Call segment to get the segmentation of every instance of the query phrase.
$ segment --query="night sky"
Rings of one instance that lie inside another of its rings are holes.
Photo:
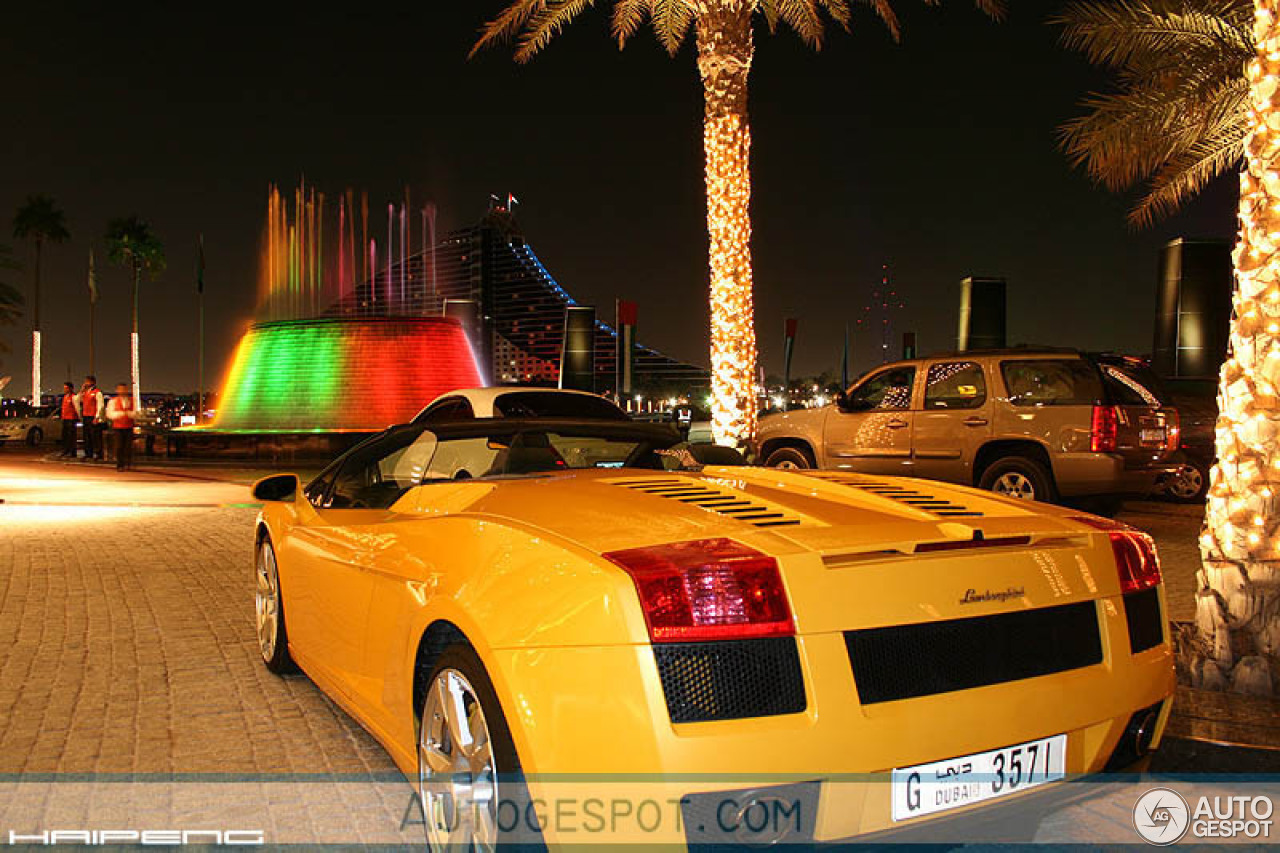
[[[66,211],[73,240],[47,250],[44,307],[46,391],[88,369],[86,259],[91,242],[99,259],[98,370],[104,386],[128,376],[128,274],[106,263],[102,238],[108,218],[136,213],[150,221],[168,250],[169,270],[143,287],[143,388],[187,392],[196,386],[195,244],[206,235],[209,375],[220,376],[239,334],[255,312],[259,243],[269,182],[292,188],[301,175],[333,196],[348,186],[368,189],[374,208],[411,190],[415,204],[434,199],[443,229],[475,223],[490,193],[517,195],[524,234],[552,274],[575,297],[609,315],[617,296],[640,301],[640,340],[680,358],[707,364],[706,243],[701,166],[701,94],[691,42],[673,61],[647,32],[620,53],[608,36],[608,3],[586,15],[532,64],[518,67],[502,49],[466,60],[477,29],[503,2],[434,2],[407,4],[249,5],[9,3],[0,33],[4,133],[0,135],[0,241],[9,241],[12,213],[29,192],[51,193]],[[1056,129],[1105,78],[1056,45],[1057,32],[1043,23],[1058,3],[1014,0],[1008,21],[992,24],[964,0],[934,10],[915,0],[900,0],[905,40],[898,46],[861,5],[851,35],[835,29],[818,55],[791,33],[759,30],[752,76],[754,250],[759,333],[765,369],[780,373],[783,318],[800,317],[795,373],[838,369],[843,322],[856,319],[887,262],[908,305],[894,320],[896,329],[916,329],[923,352],[954,347],[957,282],[968,274],[1009,278],[1011,341],[1149,352],[1158,247],[1173,236],[1233,236],[1235,178],[1222,179],[1180,216],[1137,233],[1123,222],[1128,200],[1093,186],[1056,148]],[[29,330],[25,322],[0,331],[11,350],[0,369],[15,376],[8,394],[29,392]],[[879,333],[858,341],[856,370],[878,360]],[[8,276],[29,290],[30,275]]]

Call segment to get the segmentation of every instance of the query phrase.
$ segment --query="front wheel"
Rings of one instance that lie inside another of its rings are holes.
[[[983,472],[979,487],[1010,498],[1048,502],[1053,500],[1054,494],[1052,477],[1039,462],[1029,457],[1019,456],[1010,456],[997,460]]]
[[[478,655],[470,645],[459,643],[448,647],[439,657],[427,681],[418,729],[418,791],[429,847],[433,850],[494,850],[511,840],[503,837],[519,827],[500,826],[501,805],[520,802],[524,788],[520,781],[520,768],[511,734],[489,677]],[[521,816],[526,812],[518,804],[513,813]]]
[[[297,670],[288,650],[288,641],[277,561],[270,539],[264,536],[258,547],[256,562],[256,583],[255,602],[257,634],[261,654],[268,671],[283,675]]]
[[[43,431],[38,427],[34,427],[29,430],[26,441],[29,446],[34,447],[39,446],[43,440]]]
[[[811,469],[816,467],[815,462],[807,452],[801,448],[788,446],[775,449],[768,456],[765,462],[766,467],[796,470],[797,469]]]

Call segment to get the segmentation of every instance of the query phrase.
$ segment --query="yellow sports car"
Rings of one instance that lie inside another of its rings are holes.
[[[257,529],[257,624],[263,658],[273,672],[300,668],[374,735],[417,786],[431,846],[494,845],[531,825],[542,842],[632,840],[694,844],[723,832],[728,840],[833,840],[922,825],[1032,799],[1073,775],[1139,767],[1160,740],[1175,684],[1160,571],[1153,543],[1143,533],[1090,516],[940,483],[820,471],[792,471],[712,464],[721,450],[684,446],[676,433],[660,425],[508,419],[394,427],[349,451],[304,488],[292,474],[267,478],[253,487],[264,506]]]

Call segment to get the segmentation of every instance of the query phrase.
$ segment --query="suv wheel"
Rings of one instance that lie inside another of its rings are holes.
[[[34,447],[39,446],[43,440],[43,431],[38,427],[34,427],[29,430],[26,438],[26,442],[29,446]]]
[[[1052,478],[1041,463],[1029,457],[1021,456],[1010,456],[997,460],[983,472],[979,487],[1010,498],[1048,502],[1054,498]]]
[[[765,463],[767,467],[786,469],[810,469],[815,468],[816,464],[808,452],[801,448],[788,446],[779,448],[772,451],[767,458]]]

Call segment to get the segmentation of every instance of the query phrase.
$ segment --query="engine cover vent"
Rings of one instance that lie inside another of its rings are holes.
[[[613,485],[661,498],[677,501],[763,528],[799,525],[805,520],[793,513],[724,488],[716,487],[694,479],[681,477],[654,478],[610,481]]]
[[[915,489],[887,480],[837,472],[805,471],[805,475],[831,483],[858,489],[871,494],[890,499],[919,510],[942,518],[982,517],[985,513],[944,498],[940,498]]]

